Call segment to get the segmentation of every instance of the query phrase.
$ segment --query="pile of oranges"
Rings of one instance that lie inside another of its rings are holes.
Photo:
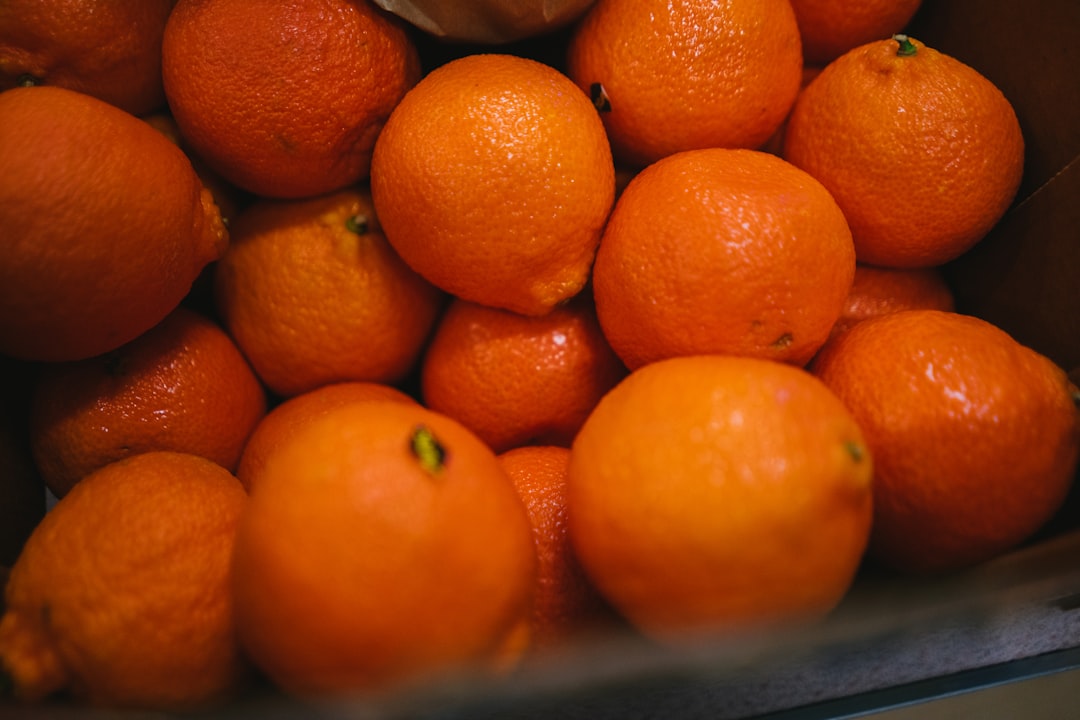
[[[1009,100],[979,72],[903,33],[920,2],[596,0],[545,28],[529,15],[529,43],[477,47],[438,39],[370,0],[163,0],[121,3],[12,0],[0,5],[0,344],[4,413],[0,420],[0,561],[6,579],[0,626],[0,683],[20,703],[63,697],[99,706],[181,710],[224,702],[258,681],[303,697],[402,689],[462,671],[507,676],[586,640],[622,632],[665,646],[814,621],[831,613],[865,564],[914,575],[956,572],[999,556],[1029,539],[1055,515],[1069,493],[1080,453],[1080,393],[1060,367],[984,320],[957,312],[940,267],[971,249],[1010,208],[1023,174],[1024,139]]]

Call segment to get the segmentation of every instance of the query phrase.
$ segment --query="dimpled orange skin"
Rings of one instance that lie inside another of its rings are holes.
[[[307,197],[338,189],[367,178],[374,141],[391,109],[420,76],[419,56],[402,23],[366,0],[310,0],[306,2],[279,2],[275,0],[179,0],[166,26],[162,46],[164,88],[172,113],[183,135],[199,157],[231,183],[261,196],[288,198]]]
[[[694,356],[658,361],[634,372],[601,401],[572,445],[567,498],[571,539],[586,574],[613,606],[647,635],[666,641],[707,637],[713,633],[816,618],[832,609],[847,592],[862,558],[870,528],[872,457],[852,416],[824,385],[800,368],[766,360],[728,356]]]
[[[709,0],[674,3],[664,0],[598,0],[577,27],[568,47],[567,72],[585,92],[594,92],[593,85],[601,85],[609,108],[600,112],[617,159],[639,167],[679,151],[707,147],[759,147],[776,131],[793,104],[800,85],[803,54],[795,16],[787,0],[736,0],[718,4]]]
[[[372,164],[371,187],[376,209],[388,239],[405,261],[437,287],[464,299],[529,315],[540,315],[579,292],[585,285],[603,226],[614,200],[615,172],[604,127],[588,98],[568,78],[552,68],[529,59],[499,54],[479,54],[456,59],[430,72],[396,107],[376,143]]]
[[[952,572],[994,557],[1024,541],[1058,510],[1072,483],[1080,440],[1080,414],[1075,403],[1080,395],[1061,368],[981,318],[931,310],[908,310],[864,320],[825,346],[810,369],[843,400],[862,427],[875,462],[875,518],[869,553],[882,564],[913,573]]]
[[[857,46],[883,39],[902,31],[921,6],[921,0],[791,0],[802,38],[804,59],[806,63],[824,65]]]
[[[857,264],[851,290],[840,316],[833,328],[830,337],[846,330],[862,320],[895,311],[911,309],[929,309],[952,311],[956,308],[954,296],[939,268],[893,269]]]
[[[631,370],[664,357],[705,353],[725,353],[768,358],[800,365],[806,363],[825,341],[842,308],[854,275],[855,258],[850,233],[842,213],[824,188],[810,176],[771,154],[751,150],[705,149],[671,155],[640,172],[622,193],[607,225],[593,270],[593,287],[599,321],[612,348]]]
[[[27,360],[59,361],[83,359],[115,349],[157,324],[181,302],[204,267],[223,253],[229,241],[217,208],[182,151],[143,121],[98,99],[58,87],[29,87],[0,92],[0,223],[6,244],[0,258],[0,353]]]
[[[887,267],[926,267],[940,265],[962,254],[980,240],[1004,214],[1015,195],[1023,173],[1024,143],[1019,122],[1008,100],[991,82],[970,67],[911,38],[916,54],[899,57],[899,41],[891,39],[862,45],[832,62],[802,91],[788,120],[783,156],[818,179],[831,192],[849,220],[860,262]]]

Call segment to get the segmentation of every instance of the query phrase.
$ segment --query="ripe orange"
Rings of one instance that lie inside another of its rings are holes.
[[[252,490],[238,536],[232,573],[240,639],[248,655],[282,690],[300,695],[385,690],[498,659],[507,637],[518,628],[529,610],[536,560],[526,511],[493,452],[459,423],[427,409],[409,403],[369,401],[342,405],[305,425],[278,449]]]
[[[229,181],[258,195],[289,198],[310,196],[336,190],[367,178],[374,141],[391,109],[420,77],[419,56],[401,21],[364,0],[319,0],[306,2],[267,0],[178,0],[164,31],[162,71],[166,96],[176,122],[197,155]]]
[[[231,471],[235,469],[248,436],[267,410],[264,390],[238,348],[216,323],[183,307],[179,307],[157,326],[115,351],[81,361],[43,365],[31,398],[29,419],[31,443],[36,464],[47,486],[60,498],[89,473],[118,459],[153,450],[168,450],[201,455]]]
[[[568,494],[570,536],[583,568],[604,597],[647,636],[667,641],[812,619],[830,611],[846,593],[862,558],[870,529],[872,461],[857,424],[835,395],[805,370],[769,360],[717,355],[670,358],[634,371],[599,403],[571,447]]]
[[[144,122],[98,99],[58,87],[31,87],[0,92],[0,225],[4,230],[4,251],[0,256],[0,353],[24,359],[54,361],[82,359],[112,350],[150,329],[177,306],[203,268],[223,252],[228,240],[217,209],[183,152]]]
[[[724,353],[760,357],[803,365],[826,339],[851,287],[855,261],[851,237],[844,216],[827,191],[813,178],[778,157],[763,152],[735,149],[704,149],[672,155],[641,171],[621,194],[604,233],[593,270],[594,295],[600,324],[613,349],[631,370],[661,358],[699,353]]]
[[[846,403],[864,431],[875,462],[875,512],[870,554],[885,565],[911,572],[949,572],[990,559],[1018,545],[1042,526],[1062,504],[1073,479],[1080,442],[1080,416],[1076,404],[1079,393],[1058,366],[984,320],[954,313],[929,310],[907,310],[865,320],[827,344],[812,364],[812,371]]]
[[[465,424],[498,453],[526,444],[551,444],[567,446],[599,399],[626,374],[625,368],[606,341],[598,323],[591,298],[585,293],[541,316],[527,316],[460,300],[453,301],[443,316],[421,363],[421,388],[424,404]]]
[[[893,269],[857,264],[852,286],[841,314],[833,328],[830,336],[846,331],[856,323],[871,317],[901,310],[914,309],[928,309],[950,311],[956,309],[952,291],[939,268]]]
[[[721,4],[704,0],[676,3],[663,0],[598,0],[575,30],[568,47],[567,72],[580,87],[590,94],[599,109],[616,157],[632,165],[643,166],[675,152],[708,147],[759,147],[775,132],[791,108],[800,86],[802,59],[800,37],[794,13],[787,0],[734,0]]]
[[[851,49],[867,43],[885,39],[904,30],[921,5],[921,0],[790,0],[795,12],[802,40],[804,61],[809,64],[825,65]]]
[[[0,665],[12,680],[16,697],[26,701],[41,700],[61,690],[93,705],[155,709],[190,708],[218,701],[239,687],[246,671],[235,637],[228,577],[236,527],[247,497],[238,481],[218,465],[198,456],[156,451],[121,460],[91,474],[51,509],[27,542],[12,571],[6,590],[7,609],[0,622]]]
[[[887,267],[924,267],[942,265],[976,244],[1003,215],[1017,192],[1023,169],[1024,143],[1018,120],[1008,100],[990,81],[968,66],[903,35],[858,47],[831,63],[802,91],[788,121],[783,156],[818,179],[833,195],[848,219],[860,262]]]
[[[395,401],[415,403],[415,399],[399,389],[385,384],[369,382],[343,382],[326,385],[288,399],[275,407],[257,424],[244,447],[236,472],[238,478],[246,488],[250,489],[264,471],[267,463],[280,446],[288,444],[297,431],[317,418],[338,407],[355,402],[378,401]]]
[[[557,650],[603,629],[612,627],[616,616],[585,575],[575,554],[568,531],[567,487],[570,449],[556,446],[531,446],[512,449],[497,457],[523,501],[531,523],[537,556],[537,570],[529,636],[531,653]]]
[[[429,73],[394,110],[376,144],[372,165],[371,187],[377,211],[389,241],[411,267],[439,287],[466,300],[537,316],[578,293],[585,285],[599,238],[614,199],[614,165],[601,121],[586,96],[566,77],[551,67],[529,59],[501,54],[477,54],[455,59]]]
[[[366,188],[357,187],[318,197],[289,201],[260,200],[247,207],[231,225],[232,243],[214,270],[216,306],[226,326],[262,380],[275,394],[293,396],[329,383],[349,380],[395,382],[409,373],[435,323],[444,298],[441,293],[406,266],[384,238]]]
[[[161,47],[165,24],[176,0],[142,0],[138,2],[116,2],[112,0],[5,0],[0,6],[0,91],[27,85],[46,85],[66,88],[93,96],[133,114],[146,114],[165,105],[161,69]]]

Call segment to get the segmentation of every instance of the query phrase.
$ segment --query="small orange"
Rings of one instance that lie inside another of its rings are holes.
[[[907,310],[867,319],[826,344],[810,369],[846,403],[862,428],[875,461],[875,513],[870,555],[887,566],[922,573],[953,571],[988,560],[1018,545],[1045,524],[1061,505],[1072,483],[1080,447],[1080,392],[1051,360],[1020,344],[996,326],[975,317],[932,310]]]
[[[824,342],[839,315],[852,282],[855,260],[851,237],[844,216],[828,192],[811,176],[772,154],[742,149],[705,149],[679,153],[659,161],[638,173],[621,194],[603,235],[593,271],[593,286],[598,317],[606,339],[631,370],[661,358],[699,353],[723,353],[762,357],[803,365]]]
[[[614,199],[614,165],[602,123],[587,97],[564,75],[539,61],[503,54],[477,54],[454,59],[429,73],[395,108],[378,139],[372,162],[371,186],[375,206],[390,243],[411,267],[443,290],[469,301],[539,316],[580,291],[586,283],[599,238]]]
[[[315,419],[336,408],[353,402],[384,401],[417,402],[411,396],[393,386],[371,382],[343,382],[326,385],[290,398],[273,408],[255,427],[244,447],[236,472],[237,476],[246,488],[250,489],[264,471],[268,460],[280,446],[287,444],[298,430]]]
[[[199,157],[233,184],[261,196],[296,198],[331,192],[367,178],[374,141],[392,108],[420,76],[419,55],[402,22],[365,0],[178,0],[166,26],[162,46],[162,73],[167,101],[181,132]]]
[[[530,652],[534,654],[559,649],[613,627],[616,616],[585,575],[575,554],[568,532],[567,486],[570,452],[568,448],[556,446],[531,446],[511,449],[497,457],[523,501],[531,523],[538,561],[532,612],[530,622]]]
[[[663,359],[633,372],[600,402],[571,447],[568,493],[570,538],[583,568],[600,593],[639,630],[662,641],[688,640],[726,632],[815,619],[828,612],[844,597],[861,562],[870,530],[872,461],[858,425],[837,397],[805,370],[774,361],[733,356],[702,356]]]
[[[819,180],[833,195],[850,223],[859,262],[887,267],[924,267],[940,265],[969,250],[1002,217],[1016,194],[1023,172],[1024,140],[1013,107],[997,87],[972,68],[913,39],[900,35],[855,48],[828,65],[800,94],[787,124],[783,156]]]
[[[493,452],[458,422],[412,403],[371,401],[343,405],[306,424],[278,449],[254,486],[239,532],[233,566],[233,584],[240,640],[249,657],[285,692],[303,695],[387,690],[475,667],[481,672],[503,658],[507,640],[529,613],[536,561],[527,512]]]
[[[921,5],[921,0],[791,0],[802,39],[804,61],[809,64],[825,65],[851,49],[867,43],[884,39],[904,30]]]
[[[442,307],[444,295],[414,272],[397,255],[383,236],[366,187],[356,187],[313,198],[288,201],[260,200],[247,207],[231,226],[232,243],[215,268],[214,283],[216,306],[226,327],[252,364],[260,379],[276,394],[288,397],[334,382],[354,380],[394,383],[404,377],[416,362]]]
[[[585,293],[541,316],[526,316],[461,300],[453,301],[442,318],[421,364],[421,388],[424,404],[463,423],[499,453],[524,444],[554,444],[568,447],[584,420],[601,397],[625,375],[626,370],[602,334],[591,298]]]
[[[0,225],[4,233],[4,249],[0,256],[0,353],[23,359],[53,361],[84,359],[116,348],[155,326],[181,302],[204,267],[224,253],[228,238],[216,206],[183,152],[143,121],[91,96],[55,87],[29,87],[0,92]]]
[[[32,534],[12,570],[6,590],[6,610],[0,622],[0,665],[10,678],[16,698],[32,703],[64,690],[81,702],[101,706],[165,710],[190,709],[221,701],[238,689],[248,670],[235,639],[229,573],[236,528],[247,497],[238,481],[224,469],[204,458],[180,453],[154,452],[127,458],[95,471],[55,505]]]
[[[262,386],[235,344],[217,324],[185,307],[179,307],[156,327],[115,351],[81,361],[42,365],[30,402],[30,440],[36,464],[46,484],[57,497],[62,497],[88,473],[119,459],[152,450],[171,450],[204,456],[229,470],[235,469],[248,436],[266,412],[266,398]]]
[[[567,73],[597,104],[617,159],[641,167],[676,152],[709,147],[759,147],[775,132],[791,108],[800,86],[802,51],[795,15],[788,0],[731,0],[720,4],[707,0],[673,3],[666,0],[598,0],[576,27],[568,46]]]
[[[141,0],[137,2],[117,2],[113,0],[6,0],[0,4],[0,91],[27,85],[46,85],[66,88],[90,95],[138,116],[165,106],[161,69],[161,51],[164,29],[175,0]]]
[[[850,329],[857,322],[880,315],[901,310],[916,309],[928,309],[950,311],[955,309],[954,296],[940,269],[936,267],[905,269],[882,268],[857,263],[853,283],[840,317],[832,329],[830,337]]]

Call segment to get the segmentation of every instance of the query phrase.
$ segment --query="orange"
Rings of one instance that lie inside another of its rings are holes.
[[[429,73],[395,108],[377,141],[372,162],[371,187],[376,209],[389,241],[407,263],[436,286],[465,300],[537,316],[578,293],[585,285],[599,238],[614,198],[614,165],[601,121],[587,97],[562,73],[534,60],[502,54],[478,54],[452,60]]]
[[[265,392],[236,345],[217,324],[181,306],[153,329],[115,351],[82,361],[42,366],[31,400],[29,423],[33,455],[44,481],[56,496],[63,496],[86,475],[113,461],[151,450],[170,450],[203,456],[230,470],[235,469],[246,440],[266,411]]]
[[[161,71],[161,48],[165,24],[176,0],[141,0],[137,2],[117,2],[113,0],[5,0],[0,6],[0,91],[27,85],[46,85],[66,88],[93,96],[133,114],[146,114],[165,105]]]
[[[844,597],[861,561],[870,530],[872,461],[858,425],[837,397],[805,370],[769,360],[717,355],[671,358],[634,371],[599,403],[571,447],[568,494],[570,538],[584,570],[602,595],[645,635],[667,642],[709,637],[716,633],[751,630],[769,625],[809,622],[830,611]]]
[[[585,575],[575,554],[568,531],[567,487],[570,449],[558,446],[531,446],[512,449],[497,457],[523,501],[531,524],[537,556],[537,569],[529,635],[531,652],[535,653],[560,649],[613,625],[616,616]]]
[[[601,397],[625,375],[626,370],[602,334],[591,299],[586,293],[542,316],[527,316],[460,300],[454,301],[444,314],[420,365],[422,398],[427,406],[454,418],[467,426],[498,453],[524,444],[551,444],[568,446],[584,420]]]
[[[184,153],[146,123],[102,101],[62,88],[30,87],[0,92],[0,225],[4,230],[4,252],[0,254],[0,353],[24,359],[55,361],[81,359],[113,350],[154,326],[179,304],[202,269],[226,249],[227,236],[218,211]]]
[[[221,700],[238,688],[247,671],[235,638],[228,578],[236,528],[247,497],[236,478],[204,457],[156,451],[118,461],[90,475],[52,508],[28,540],[12,571],[6,590],[7,609],[0,622],[0,665],[10,678],[17,698],[33,703],[64,690],[81,702],[102,706],[160,709],[193,708]]]
[[[447,3],[443,0],[413,0],[403,3],[392,0],[373,0],[376,4],[399,15],[427,33],[443,40],[491,45],[508,43],[538,36],[542,37],[574,22],[595,0],[561,0],[553,3],[546,0],[472,0],[467,3]],[[457,42],[444,44],[452,48]]]
[[[598,317],[608,342],[630,369],[677,354],[723,353],[767,358],[803,365],[825,341],[842,308],[852,282],[855,260],[851,237],[843,213],[817,180],[774,155],[743,149],[704,149],[671,155],[641,171],[622,192],[603,235],[593,271],[593,286]]]
[[[598,0],[576,27],[568,45],[567,74],[590,95],[599,108],[616,157],[629,164],[643,166],[679,151],[712,147],[759,147],[775,132],[791,108],[801,83],[802,50],[795,16],[787,0],[733,0],[720,4],[707,0],[673,3],[663,0]]]
[[[296,695],[379,691],[426,681],[431,677],[494,663],[529,610],[536,561],[528,519],[521,501],[492,451],[459,423],[420,406],[406,403],[370,401],[339,406],[300,428],[276,452],[253,487],[237,540],[232,577],[240,640],[248,655],[280,689]]]
[[[275,407],[258,422],[245,445],[237,467],[236,475],[249,490],[264,471],[266,464],[279,447],[288,443],[298,430],[315,419],[340,406],[354,402],[385,401],[416,402],[411,396],[393,386],[372,382],[343,382],[326,385],[288,399]]]
[[[924,267],[940,265],[971,249],[1003,215],[1016,194],[1023,170],[1024,140],[1013,108],[998,88],[972,68],[913,39],[901,36],[860,46],[832,62],[802,91],[788,121],[783,156],[818,179],[833,195],[848,219],[860,262],[888,267]]]
[[[246,208],[231,225],[232,243],[214,270],[216,305],[224,323],[264,383],[277,395],[293,396],[329,383],[349,380],[393,383],[406,375],[417,360],[442,308],[443,295],[409,268],[391,248],[381,230],[366,188],[357,187],[314,198],[288,201],[261,200]]]
[[[890,269],[857,264],[852,286],[841,314],[831,332],[831,336],[845,331],[861,320],[895,311],[911,309],[929,309],[951,311],[956,308],[952,291],[939,268]]]
[[[229,181],[257,195],[292,198],[328,193],[367,178],[374,141],[391,109],[420,76],[419,56],[402,23],[365,0],[278,1],[274,0],[178,0],[164,31],[162,76],[168,104],[181,131],[197,155]]]
[[[1048,521],[1062,503],[1070,487],[1080,445],[1079,391],[1054,363],[984,320],[960,314],[930,310],[907,310],[865,320],[826,345],[811,370],[843,400],[862,427],[875,462],[875,513],[870,555],[882,564],[905,571],[924,573],[953,571],[988,560],[1020,544]]]
[[[824,65],[857,46],[887,38],[904,30],[921,5],[921,0],[790,0],[795,13],[802,40],[804,59],[806,63]]]

